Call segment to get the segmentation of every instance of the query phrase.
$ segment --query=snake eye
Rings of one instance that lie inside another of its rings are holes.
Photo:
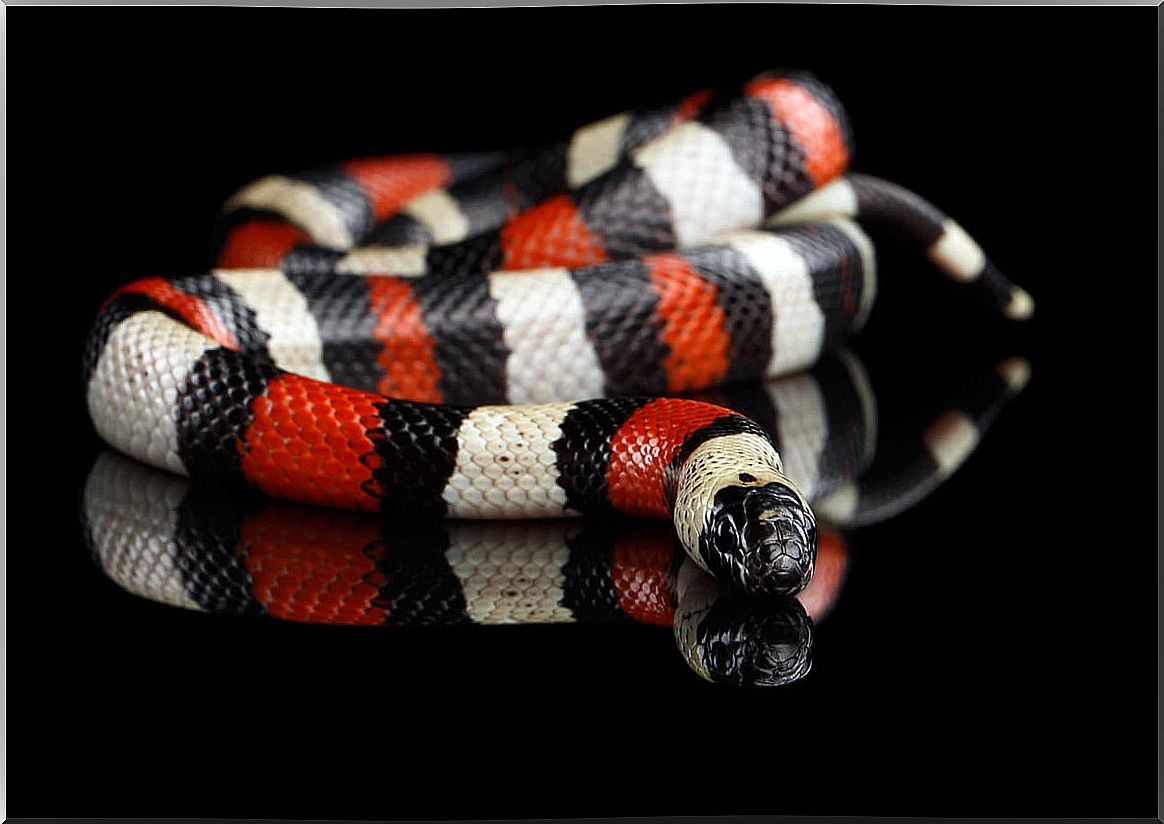
[[[722,551],[729,551],[733,547],[739,547],[740,543],[740,533],[734,519],[730,513],[725,513],[725,517],[719,518],[715,525],[715,544]]]
[[[710,523],[700,538],[701,556],[709,571],[719,580],[727,582],[749,593],[767,595],[792,595],[803,589],[811,579],[814,568],[817,543],[817,530],[814,515],[794,489],[783,483],[773,482],[760,487],[726,486],[716,494]]]

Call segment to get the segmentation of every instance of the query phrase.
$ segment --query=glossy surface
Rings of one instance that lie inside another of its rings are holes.
[[[98,459],[86,482],[80,514],[85,541],[93,560],[113,582],[134,595],[172,606],[215,613],[263,615],[284,620],[335,625],[428,626],[630,621],[672,627],[682,655],[697,675],[714,683],[776,687],[802,678],[810,669],[812,618],[820,618],[835,604],[841,576],[826,574],[802,591],[802,599],[758,598],[731,591],[694,565],[666,523],[632,520],[610,523],[599,519],[503,523],[383,519],[377,516],[287,505],[257,496],[242,497],[178,479],[106,450]],[[824,542],[823,565],[843,568],[847,560],[842,538],[831,529]]]
[[[762,813],[933,815],[1149,815],[1154,800],[1156,664],[1152,453],[1154,309],[1151,186],[1121,189],[1118,169],[1151,169],[1152,111],[1122,101],[1151,97],[1151,25],[1124,29],[1112,17],[1057,14],[1051,39],[1045,10],[865,9],[805,11],[790,22],[775,7],[593,10],[586,19],[545,20],[563,39],[550,96],[531,107],[514,84],[529,71],[529,50],[498,47],[517,15],[449,26],[442,52],[463,54],[422,85],[410,55],[387,48],[375,16],[297,22],[294,13],[225,12],[203,23],[157,12],[159,31],[183,31],[185,38],[142,39],[126,11],[41,18],[9,43],[14,63],[36,78],[71,71],[46,109],[43,84],[13,84],[9,203],[16,201],[9,254],[7,639],[9,814],[213,815],[376,818]],[[811,672],[783,688],[744,691],[713,686],[693,675],[659,626],[404,627],[385,631],[199,614],[128,596],[86,559],[75,518],[81,488],[98,450],[73,378],[92,306],[126,279],[204,266],[212,214],[235,187],[259,173],[381,151],[457,147],[469,122],[503,146],[636,99],[667,70],[679,95],[714,70],[741,77],[772,63],[810,66],[836,88],[854,116],[857,168],[910,184],[959,219],[1038,300],[1038,315],[1022,330],[957,301],[927,263],[883,244],[880,297],[859,347],[878,395],[882,432],[967,376],[1018,353],[1031,361],[1032,380],[957,473],[910,512],[853,535],[842,594],[814,632]],[[318,39],[312,61],[291,62],[274,34]],[[669,31],[686,31],[684,58],[646,40]],[[384,99],[430,116],[405,122],[382,113]],[[207,42],[238,59],[207,61]],[[84,158],[77,160],[79,124],[87,124]]]

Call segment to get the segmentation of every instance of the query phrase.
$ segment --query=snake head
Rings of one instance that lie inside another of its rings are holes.
[[[813,513],[798,491],[788,483],[774,481],[761,485],[727,485],[717,491],[708,523],[700,535],[700,554],[709,571],[719,580],[729,582],[747,593],[759,595],[792,595],[802,590],[812,578],[817,550],[817,525]]]

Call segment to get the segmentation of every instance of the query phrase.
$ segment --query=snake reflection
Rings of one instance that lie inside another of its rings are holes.
[[[782,685],[801,679],[811,668],[813,625],[826,617],[839,595],[849,560],[841,530],[886,520],[927,496],[965,460],[1006,402],[1023,387],[1029,371],[1025,361],[1013,358],[966,381],[922,426],[878,440],[876,400],[859,360],[844,352],[810,371],[767,384],[726,388],[701,396],[752,417],[774,435],[792,476],[823,518],[814,580],[795,598],[756,598],[726,590],[691,562],[667,526],[644,521],[433,522],[400,529],[375,514],[328,510],[261,499],[232,499],[106,451],[97,461],[86,484],[82,513],[87,543],[104,573],[130,593],[175,606],[220,613],[257,614],[291,621],[354,625],[510,624],[625,621],[670,627],[685,662],[702,678],[715,683],[754,686]]]

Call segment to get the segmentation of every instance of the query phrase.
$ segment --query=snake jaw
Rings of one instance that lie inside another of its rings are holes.
[[[748,593],[763,595],[792,595],[802,590],[812,578],[817,548],[817,528],[814,515],[795,488],[782,482],[771,482],[761,486],[726,486],[717,492],[708,526],[700,536],[700,554],[709,571],[719,579],[728,581]]]

